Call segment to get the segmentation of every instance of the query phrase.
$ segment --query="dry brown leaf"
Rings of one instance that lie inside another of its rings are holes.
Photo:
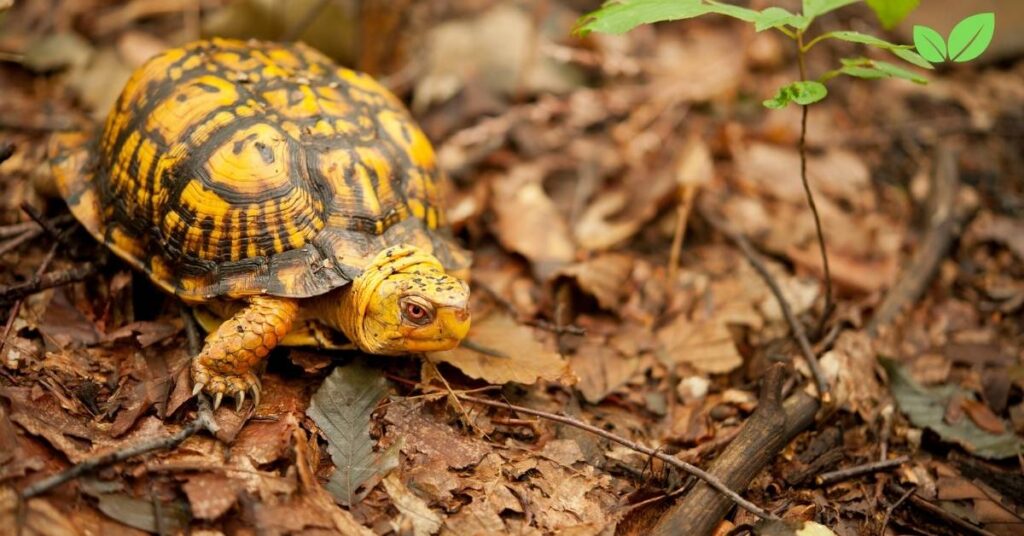
[[[598,303],[603,309],[614,312],[618,310],[622,302],[630,290],[630,275],[632,271],[634,261],[632,256],[620,253],[609,253],[597,255],[587,260],[566,267],[559,271],[560,275],[568,276],[574,278],[581,290],[597,299]]]
[[[878,410],[878,402],[885,397],[885,390],[879,381],[876,372],[876,353],[871,340],[864,332],[845,331],[839,337],[830,351],[821,356],[820,363],[833,388],[833,392],[837,405],[860,414],[866,422],[872,422]],[[799,366],[807,368],[802,359]]]
[[[19,518],[19,504],[20,500],[16,491],[9,487],[0,487],[0,520],[4,520],[0,528],[0,533],[23,536],[76,536],[80,533],[64,514],[45,499],[41,498],[30,499],[23,511],[23,518]],[[20,530],[16,530],[13,524],[16,519]]]
[[[836,250],[829,248],[829,265],[834,285],[852,292],[871,293],[887,288],[894,282],[899,271],[898,258],[894,256],[872,259],[860,259],[841,250]],[[823,274],[820,252],[816,244],[801,248],[790,247],[785,254],[796,264],[816,274]]]
[[[573,260],[575,248],[570,235],[568,226],[559,210],[545,192],[542,183],[547,164],[532,162],[513,167],[507,174],[496,179],[493,184],[492,208],[496,216],[495,233],[504,247],[525,257],[533,263],[534,269],[541,279],[546,279],[563,266]]]
[[[467,84],[480,84],[494,95],[509,95],[521,90],[549,93],[563,93],[579,85],[580,77],[574,68],[539,54],[551,42],[548,33],[559,36],[568,34],[569,29],[545,24],[539,28],[530,13],[512,4],[498,4],[477,17],[447,22],[435,26],[426,37],[424,46],[426,75],[419,77],[412,108],[422,111],[431,104],[449,99]]]
[[[656,332],[661,346],[660,356],[669,364],[688,363],[699,371],[707,373],[727,373],[739,367],[743,361],[735,346],[732,336],[725,324],[718,319],[702,320],[690,320],[681,315],[672,322]]]
[[[402,481],[397,472],[393,471],[381,481],[385,489],[400,514],[399,519],[392,521],[394,527],[411,526],[413,536],[431,536],[440,530],[443,520],[437,513],[430,509],[425,501],[411,492]]]
[[[493,384],[515,383],[532,384],[540,380],[570,383],[574,380],[568,364],[558,353],[550,350],[535,337],[535,329],[518,323],[505,312],[496,312],[478,321],[474,321],[467,338],[473,345],[493,351],[501,355],[490,355],[462,346],[453,350],[428,354],[432,360],[451,364],[470,377],[481,379]]]
[[[605,250],[628,239],[641,229],[643,225],[655,217],[660,209],[673,198],[677,188],[675,175],[669,171],[651,173],[647,169],[627,174],[622,183],[612,190],[600,193],[583,212],[573,227],[573,234],[579,246],[588,251]]]
[[[398,440],[402,440],[401,451],[410,455],[418,453],[429,459],[441,459],[452,469],[461,469],[478,464],[490,449],[488,445],[465,435],[449,426],[446,419],[440,419],[429,413],[421,401],[404,399],[387,405],[385,420],[392,425],[388,429],[386,444],[382,443],[382,448],[389,448]]]
[[[576,463],[584,460],[584,456],[579,445],[575,440],[569,439],[558,439],[547,442],[539,454],[566,467],[570,467]]]
[[[601,340],[587,339],[581,347],[570,358],[569,362],[572,370],[579,379],[576,385],[587,401],[594,404],[599,402],[612,392],[625,384],[640,367],[640,358],[636,356],[624,356]]]
[[[976,218],[965,233],[964,240],[969,243],[980,241],[993,241],[1001,243],[1016,255],[1018,259],[1024,261],[1024,222],[1006,216],[996,216],[989,212],[985,211]]]
[[[209,472],[189,476],[187,480],[182,487],[189,501],[192,515],[200,519],[209,520],[215,520],[224,514],[235,504],[240,486],[232,479],[221,474]]]
[[[1002,434],[1006,431],[1006,427],[1002,421],[984,402],[965,399],[960,403],[965,412],[978,427],[993,434]]]

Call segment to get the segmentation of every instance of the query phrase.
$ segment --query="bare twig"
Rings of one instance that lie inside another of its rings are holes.
[[[458,398],[465,401],[493,407],[506,409],[539,417],[578,428],[599,436],[651,457],[654,457],[702,480],[709,486],[726,497],[734,503],[742,507],[762,519],[776,519],[776,517],[747,500],[731,489],[717,478],[695,466],[672,456],[651,448],[642,445],[597,427],[571,417],[515,405],[505,402],[501,402],[465,395],[457,394]]]
[[[917,488],[916,487],[912,487],[902,494],[898,500],[887,508],[878,532],[879,536],[884,536],[886,530],[889,522],[894,511],[914,493]]]
[[[755,476],[763,470],[795,436],[811,424],[820,405],[818,400],[802,390],[782,402],[782,388],[786,378],[785,365],[777,364],[766,371],[757,409],[745,423],[740,433],[713,462],[708,472],[732,489],[746,489]],[[654,527],[653,534],[657,536],[710,534],[732,507],[729,501],[703,482],[699,482],[675,505],[664,514]]]
[[[25,488],[20,494],[23,499],[35,497],[71,480],[104,467],[136,456],[155,451],[173,449],[191,436],[203,429],[207,429],[212,421],[212,413],[200,410],[196,418],[185,425],[181,430],[167,437],[155,438],[126,447],[95,458],[83,461],[61,472],[39,481]]]
[[[45,274],[22,283],[4,286],[0,286],[0,301],[7,300],[16,300],[43,290],[83,280],[95,272],[95,265],[91,263],[85,263],[69,269]]]
[[[39,225],[34,222],[20,222],[22,223],[13,224],[0,227],[0,238],[7,238],[20,235],[26,232],[34,229],[38,229]]]
[[[0,255],[5,254],[15,249],[25,243],[39,236],[44,231],[36,225],[36,227],[31,228],[19,235],[1,244],[0,245]]]
[[[962,223],[966,215],[956,209],[955,203],[959,180],[955,156],[950,148],[940,145],[936,150],[936,169],[934,175],[932,202],[928,210],[931,215],[928,233],[921,246],[915,253],[909,264],[897,281],[888,291],[867,326],[869,333],[876,334],[879,328],[891,322],[905,305],[917,301],[924,292],[936,272],[939,265],[948,253],[955,236],[956,230]]]
[[[8,318],[6,322],[0,343],[0,356],[2,356],[15,320],[19,313],[24,300],[18,299],[11,308]],[[36,271],[35,277],[40,277],[48,268],[52,261],[56,253],[58,244],[52,245],[50,250]]]
[[[923,510],[929,514],[949,524],[954,526],[963,534],[972,534],[978,536],[996,536],[991,532],[986,530],[960,518],[940,507],[935,505],[913,493],[909,496],[909,500],[914,506]],[[891,487],[901,494],[905,492],[900,486],[894,484]]]
[[[731,228],[731,226],[713,214],[711,210],[702,206],[701,211],[703,217],[719,231],[736,244],[753,267],[760,275],[775,297],[806,361],[814,378],[817,389],[822,401],[826,405],[830,403],[829,388],[824,373],[821,369],[807,336],[803,325],[796,317],[778,284],[748,240],[742,235]]]
[[[910,456],[902,456],[889,460],[873,462],[869,463],[820,474],[815,479],[816,483],[820,485],[826,485],[863,475],[882,471],[897,467],[910,460]]]

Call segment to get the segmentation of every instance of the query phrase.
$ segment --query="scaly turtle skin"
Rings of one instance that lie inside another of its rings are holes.
[[[364,352],[389,355],[441,350],[456,346],[469,329],[468,288],[462,280],[469,266],[468,254],[453,242],[443,214],[446,180],[436,165],[432,146],[400,102],[369,76],[339,67],[317,51],[305,46],[213,39],[170,50],[150,60],[133,75],[98,133],[72,133],[55,136],[50,150],[57,187],[75,216],[90,233],[164,289],[191,304],[208,304],[230,316],[211,333],[191,369],[196,388],[214,395],[217,404],[226,393],[240,404],[248,390],[259,396],[258,368],[265,356],[297,326],[312,322],[341,332]]]

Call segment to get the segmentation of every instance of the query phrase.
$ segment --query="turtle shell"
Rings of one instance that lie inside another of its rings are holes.
[[[436,165],[433,148],[399,100],[369,76],[333,64],[326,56],[304,45],[214,39],[192,43],[154,57],[133,74],[97,135],[66,134],[55,137],[53,165],[57,186],[74,214],[94,236],[166,289],[192,302],[261,294],[301,298],[321,294],[349,283],[378,251],[395,244],[412,244],[432,253],[452,272],[468,268],[468,254],[452,241],[443,209],[447,181]]]

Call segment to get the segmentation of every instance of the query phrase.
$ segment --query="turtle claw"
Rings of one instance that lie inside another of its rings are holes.
[[[254,408],[258,407],[260,402],[261,394],[261,387],[258,381],[251,388],[253,400]]]
[[[224,393],[222,392],[217,392],[214,397],[213,410],[217,410],[221,404],[222,402]]]
[[[194,386],[192,393],[193,398],[194,397],[200,393],[203,389],[205,387],[204,383],[197,382]]]
[[[246,393],[243,389],[237,392],[235,398],[236,412],[240,412],[246,396]]]

